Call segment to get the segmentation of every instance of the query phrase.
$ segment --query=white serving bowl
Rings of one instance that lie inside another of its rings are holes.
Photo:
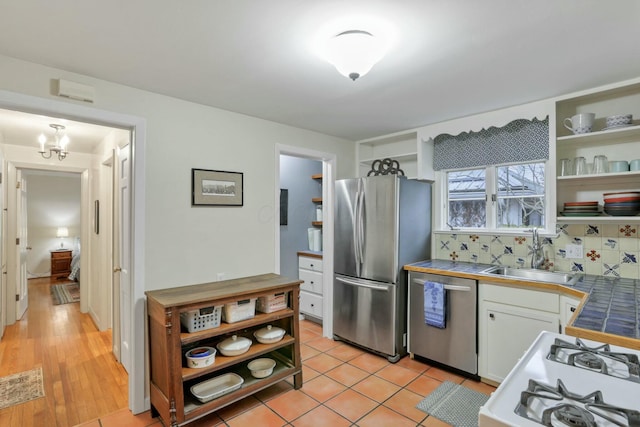
[[[613,127],[631,124],[632,120],[632,114],[624,114],[622,115],[614,115],[606,117],[606,123],[607,127]]]
[[[236,356],[247,352],[252,344],[252,341],[248,338],[240,336],[234,335],[233,336],[224,340],[217,344],[217,348],[223,356]]]
[[[186,352],[185,355],[187,362],[187,366],[190,368],[204,368],[213,365],[215,361],[216,349],[212,347],[196,347]]]
[[[277,342],[281,340],[285,334],[285,330],[281,328],[272,326],[273,325],[268,325],[265,327],[255,331],[254,335],[258,342],[265,344],[269,344]]]
[[[263,378],[267,377],[271,375],[276,364],[275,360],[268,358],[261,358],[250,361],[247,366],[251,372],[252,376],[256,378]]]

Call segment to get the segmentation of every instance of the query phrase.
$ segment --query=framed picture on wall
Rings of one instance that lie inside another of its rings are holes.
[[[198,169],[192,169],[192,206],[243,206],[243,173],[223,171]]]

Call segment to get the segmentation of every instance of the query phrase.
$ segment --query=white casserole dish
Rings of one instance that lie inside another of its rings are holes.
[[[281,328],[270,325],[267,325],[266,327],[256,330],[253,334],[257,341],[264,344],[269,344],[277,342],[281,340],[285,334],[285,330]]]
[[[235,356],[240,355],[248,351],[253,342],[250,339],[242,336],[233,335],[233,336],[224,340],[217,344],[217,349],[225,356]]]
[[[236,390],[240,388],[244,381],[244,379],[239,375],[235,373],[229,373],[212,378],[203,382],[196,384],[190,388],[191,393],[199,400],[204,403]]]

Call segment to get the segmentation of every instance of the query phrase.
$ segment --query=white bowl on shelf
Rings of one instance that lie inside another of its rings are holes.
[[[251,372],[251,375],[256,378],[263,378],[267,377],[271,375],[276,364],[275,360],[268,358],[261,358],[250,361],[247,366]]]

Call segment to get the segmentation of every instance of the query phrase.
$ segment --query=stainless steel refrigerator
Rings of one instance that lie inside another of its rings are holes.
[[[333,325],[335,338],[350,342],[385,356],[394,363],[406,353],[407,274],[403,269],[404,265],[429,258],[431,223],[431,184],[392,175],[340,180],[336,182],[334,254],[334,292]]]

